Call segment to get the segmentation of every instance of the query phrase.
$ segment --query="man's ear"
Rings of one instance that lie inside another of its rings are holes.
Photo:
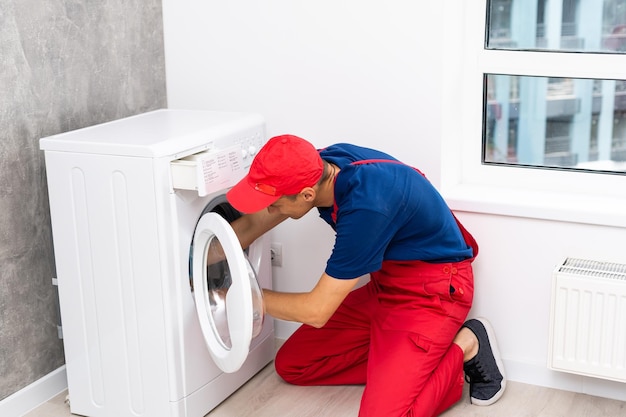
[[[300,193],[303,197],[306,202],[310,202],[315,200],[316,195],[316,191],[314,188],[310,187],[304,187]]]

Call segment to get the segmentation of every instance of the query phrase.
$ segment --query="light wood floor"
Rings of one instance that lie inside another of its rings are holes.
[[[299,387],[286,384],[275,373],[271,363],[240,389],[205,417],[357,417],[360,398],[363,390],[363,386],[317,387]],[[626,402],[611,400],[513,382],[509,382],[505,394],[496,404],[486,407],[473,406],[469,403],[467,385],[462,400],[441,416],[443,417],[626,417]],[[64,392],[23,417],[70,417],[69,407],[64,402],[66,394]]]

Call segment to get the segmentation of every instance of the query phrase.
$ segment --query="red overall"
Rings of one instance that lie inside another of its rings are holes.
[[[460,347],[452,342],[465,320],[471,306],[473,295],[472,258],[461,262],[437,264],[415,261],[384,261],[380,270],[372,273],[368,284],[351,292],[324,327],[319,329],[304,324],[286,341],[277,354],[275,364],[277,373],[287,382],[299,385],[329,385],[366,384],[359,412],[359,417],[436,416],[461,399],[464,380],[463,369],[463,353]],[[475,257],[479,249],[474,239],[457,220],[460,229],[467,244],[473,248]],[[369,160],[356,163],[395,162],[384,160]]]

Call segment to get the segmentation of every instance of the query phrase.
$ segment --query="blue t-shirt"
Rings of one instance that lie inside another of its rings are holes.
[[[380,162],[352,165],[356,161],[373,159],[396,160],[389,155],[378,151],[349,144],[336,144],[320,151],[321,158],[338,166],[340,170],[335,183],[334,196],[337,209],[335,222],[332,217],[334,207],[318,208],[321,217],[336,230],[336,239],[332,253],[327,263],[326,273],[334,278],[351,279],[380,269],[384,260],[394,260],[399,261],[416,260],[435,263],[456,262],[471,258],[473,250],[466,243],[450,210],[441,196],[425,177],[410,166],[396,163]]]

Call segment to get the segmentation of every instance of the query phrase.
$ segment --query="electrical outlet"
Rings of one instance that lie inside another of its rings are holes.
[[[270,251],[271,253],[271,262],[272,266],[276,266],[278,267],[282,266],[283,259],[282,244],[280,243],[271,243]]]

